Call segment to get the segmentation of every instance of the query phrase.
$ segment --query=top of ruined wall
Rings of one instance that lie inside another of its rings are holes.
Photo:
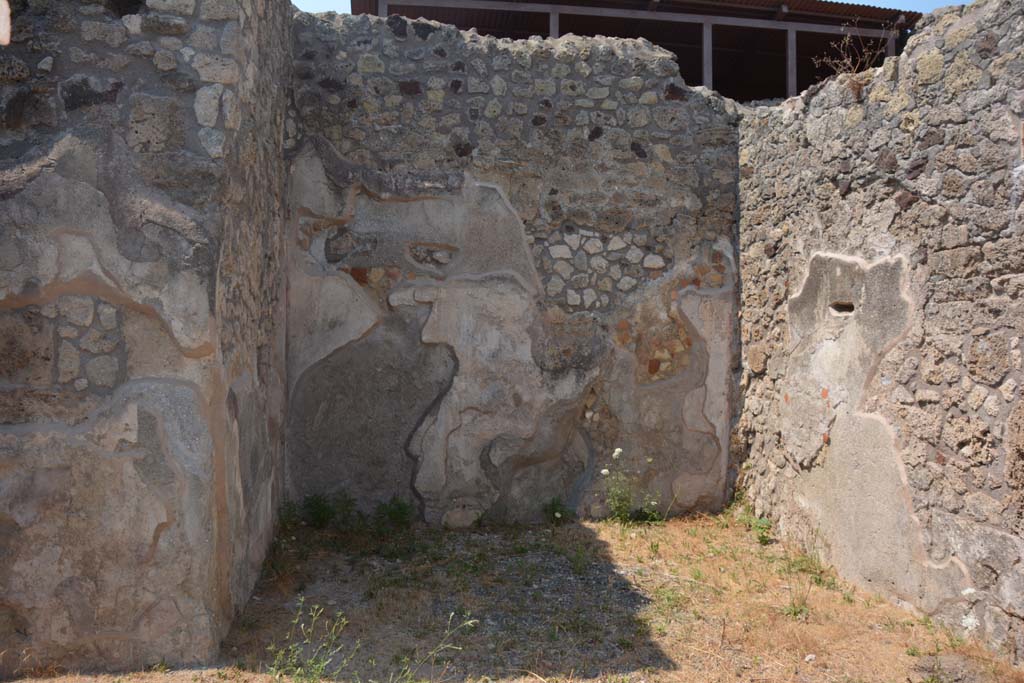
[[[690,253],[693,244],[733,236],[735,221],[735,112],[727,100],[684,86],[672,55],[646,41],[578,38],[497,40],[432,22],[366,16],[298,15],[295,25],[294,110],[288,124],[287,147],[316,142],[338,186],[357,185],[378,196],[451,192],[463,182],[463,173],[501,186],[524,224],[548,301],[570,311],[607,311]]]

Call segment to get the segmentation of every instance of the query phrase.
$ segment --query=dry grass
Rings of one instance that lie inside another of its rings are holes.
[[[938,683],[1024,683],[1024,675],[976,645],[959,641],[938,627],[843,584],[828,568],[779,544],[763,545],[737,516],[679,519],[663,525],[626,527],[610,523],[444,533],[421,529],[395,532],[390,536],[295,529],[285,537],[252,601],[224,645],[225,668],[58,679],[101,683],[266,682],[267,645],[285,633],[300,593],[311,603],[344,613],[346,651],[355,654],[340,679],[391,682],[402,666],[421,657],[440,641],[453,613],[456,624],[472,618],[478,625],[457,635],[458,650],[444,652],[430,665],[398,680],[555,682],[597,680],[619,683],[691,682]]]

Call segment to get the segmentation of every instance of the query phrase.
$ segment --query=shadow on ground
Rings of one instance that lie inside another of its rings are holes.
[[[385,681],[424,662],[409,678],[460,678],[589,677],[674,669],[673,662],[652,639],[649,626],[640,613],[650,601],[617,570],[605,544],[586,525],[568,524],[555,527],[483,529],[459,532],[424,529],[313,530],[302,524],[285,529],[274,548],[253,598],[224,643],[223,658],[246,668],[265,671],[271,660],[266,647],[283,641],[302,595],[306,606],[322,605],[328,614],[340,612],[347,621],[340,640],[343,647],[337,659],[353,654],[339,678]],[[431,664],[429,653],[445,641],[460,649],[444,649]]]

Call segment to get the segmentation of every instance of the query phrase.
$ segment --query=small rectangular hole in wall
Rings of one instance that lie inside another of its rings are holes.
[[[106,5],[119,16],[123,17],[127,15],[138,14],[145,4],[144,0],[107,0]]]
[[[829,308],[832,314],[838,316],[848,316],[852,315],[855,309],[853,302],[844,302],[838,301],[832,303]]]

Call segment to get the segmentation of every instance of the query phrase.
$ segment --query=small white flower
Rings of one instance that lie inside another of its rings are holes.
[[[618,458],[622,453],[623,452],[622,448],[617,448],[613,451],[612,458],[614,459],[618,459]]]
[[[653,463],[653,458],[651,457],[649,457],[646,459],[648,464]]]
[[[980,623],[978,619],[975,615],[971,613],[967,613],[961,620],[961,625],[965,630],[969,632],[974,631],[978,627]]]
[[[555,518],[559,519],[563,516],[562,515],[561,513],[556,511],[554,514]]]
[[[606,476],[608,476],[610,473],[608,469],[607,468],[600,470],[601,475]]]

